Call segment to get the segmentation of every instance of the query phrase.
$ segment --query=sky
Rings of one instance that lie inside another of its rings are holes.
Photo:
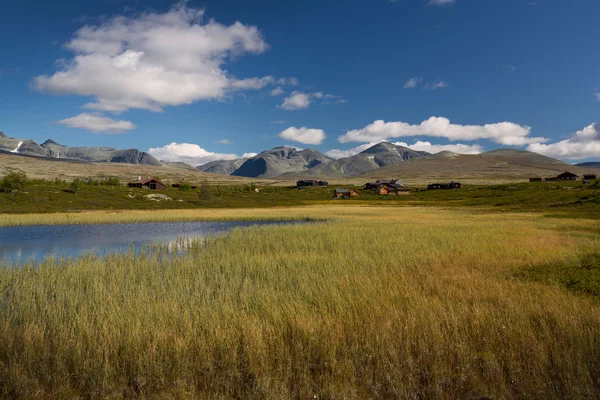
[[[120,149],[138,148],[166,161],[182,161],[197,165],[218,159],[233,159],[282,145],[316,149],[334,158],[353,155],[382,140],[433,153],[446,150],[462,153],[475,153],[508,147],[532,151],[571,162],[600,160],[600,54],[598,50],[600,2],[596,0],[225,0],[184,1],[148,0],[22,0],[15,2],[0,0],[0,112],[0,130],[11,137],[32,139],[40,143],[49,138],[70,146],[108,146]]]

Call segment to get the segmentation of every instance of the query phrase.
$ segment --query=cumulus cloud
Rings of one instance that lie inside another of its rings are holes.
[[[380,142],[380,141],[375,142],[367,143],[363,144],[347,150],[333,149],[330,150],[324,153],[331,158],[338,159],[348,157],[358,154],[367,149]]]
[[[393,142],[394,145],[406,147],[416,151],[423,151],[434,154],[443,151],[450,151],[461,154],[477,154],[482,152],[483,150],[482,146],[478,145],[469,145],[457,143],[458,144],[449,144],[443,145],[433,144],[429,142],[418,141],[411,145],[404,142]],[[333,149],[324,153],[331,158],[338,159],[348,157],[358,154],[383,141],[383,140],[363,144],[347,150]]]
[[[394,142],[395,145],[404,146],[416,151],[424,151],[429,153],[434,154],[444,151],[449,151],[454,152],[460,154],[478,154],[484,151],[482,145],[470,145],[458,143],[454,144],[447,144],[443,145],[437,144],[433,144],[427,141],[418,141],[411,145],[404,142]]]
[[[404,122],[386,122],[382,120],[378,120],[362,129],[352,130],[339,137],[338,141],[342,143],[353,142],[373,142],[395,138],[416,136],[441,137],[452,141],[463,140],[471,141],[481,139],[488,139],[504,145],[525,145],[531,143],[543,143],[549,139],[529,137],[531,131],[530,127],[509,122],[481,125],[464,125],[452,124],[447,118],[439,117],[432,117],[415,126]]]
[[[194,166],[206,164],[206,163],[217,160],[231,160],[240,158],[240,156],[233,154],[216,153],[208,151],[196,144],[186,143],[179,143],[173,142],[162,147],[148,149],[148,153],[160,160],[175,162],[184,162]],[[253,157],[257,153],[246,153],[241,157]]]
[[[600,123],[594,123],[575,133],[569,138],[565,140],[549,144],[539,143],[533,143],[528,146],[527,150],[555,158],[570,159],[575,160],[596,157],[600,157]]]
[[[70,127],[88,130],[94,133],[114,134],[119,133],[124,133],[137,127],[129,121],[121,120],[115,120],[99,114],[82,113],[76,116],[58,121],[56,122]]]
[[[282,109],[290,111],[290,110],[294,110],[305,109],[309,107],[311,103],[311,95],[306,93],[295,91],[290,96],[285,98],[283,102],[279,107]]]
[[[278,96],[283,94],[286,92],[282,89],[283,88],[279,86],[271,90],[270,95],[273,96]]]
[[[94,101],[84,106],[89,109],[113,112],[121,112],[131,109],[145,109],[160,112],[164,107],[188,104],[201,100],[221,99],[232,91],[261,89],[268,85],[298,85],[296,78],[255,77],[243,79],[232,78],[223,67],[227,60],[247,54],[261,54],[269,48],[257,27],[236,22],[227,26],[212,20],[204,21],[204,10],[187,7],[187,2],[183,1],[175,5],[165,13],[146,13],[132,17],[118,16],[107,19],[100,25],[81,27],[64,47],[76,54],[70,59],[60,61],[61,69],[52,75],[42,75],[35,78],[31,85],[36,89],[58,94],[74,94],[93,97]]]
[[[291,127],[279,133],[279,135],[281,138],[305,144],[317,145],[321,144],[326,137],[325,132],[320,129],[311,129],[304,127],[299,128]]]
[[[404,86],[405,89],[408,89],[417,87],[423,80],[423,78],[421,77],[414,77],[407,80],[407,81]]]

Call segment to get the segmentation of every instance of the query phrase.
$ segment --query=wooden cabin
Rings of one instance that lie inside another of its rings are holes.
[[[545,180],[545,178],[543,177],[533,177],[529,178],[529,180],[530,183],[539,182],[544,182]]]
[[[334,198],[344,198],[357,197],[359,196],[359,192],[357,190],[353,189],[335,189],[334,192]]]
[[[566,181],[573,181],[578,180],[579,176],[576,174],[572,173],[568,171],[565,171],[565,172],[555,177],[545,178],[546,183],[547,182]]]
[[[597,174],[588,173],[583,175],[583,180],[596,180],[597,178]]]
[[[571,181],[576,180],[580,177],[576,174],[572,173],[568,171],[565,171],[565,172],[557,176],[556,179],[560,181]]]
[[[139,177],[138,181],[128,183],[128,187],[133,188],[139,188],[155,190],[166,190],[168,186],[156,178],[150,177],[144,180]]]
[[[396,179],[391,179],[393,180],[378,180],[374,182],[368,182],[364,185],[366,190],[370,190],[377,189],[385,187],[395,189],[400,189],[404,187],[404,183]]]
[[[297,188],[304,187],[323,186],[328,186],[328,182],[327,181],[313,180],[298,180],[297,183]]]
[[[429,184],[428,186],[428,190],[437,190],[456,189],[460,189],[462,186],[462,184],[458,182],[451,181],[450,183],[445,184],[439,183]]]

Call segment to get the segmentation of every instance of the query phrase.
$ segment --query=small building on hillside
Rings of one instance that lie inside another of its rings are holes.
[[[543,179],[546,182],[569,181],[574,181],[579,179],[579,175],[569,172],[570,171],[565,171],[565,172],[557,176]]]
[[[428,186],[428,190],[440,190],[455,189],[459,189],[462,187],[461,183],[452,181],[449,183],[439,183],[429,184]]]
[[[393,180],[378,180],[374,182],[367,182],[365,185],[365,189],[368,190],[378,189],[384,187],[396,189],[400,189],[404,187],[404,183],[396,179],[391,179]]]
[[[297,186],[298,188],[303,187],[324,186],[328,186],[328,182],[327,181],[313,180],[298,180],[297,182]]]
[[[583,179],[586,180],[596,180],[597,178],[597,174],[591,173],[587,173],[583,175]]]
[[[334,198],[344,198],[357,197],[359,196],[359,192],[357,190],[353,189],[339,189],[339,188],[334,190]]]
[[[167,185],[157,179],[152,177],[148,177],[147,179],[142,179],[139,176],[138,181],[128,183],[128,187],[133,188],[139,188],[155,190],[167,190]]]

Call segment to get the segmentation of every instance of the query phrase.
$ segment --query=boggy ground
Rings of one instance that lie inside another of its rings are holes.
[[[163,398],[328,398],[332,399],[373,398],[597,398],[600,394],[600,305],[598,292],[583,290],[563,279],[562,271],[575,271],[569,279],[593,283],[599,267],[600,232],[594,220],[545,218],[537,214],[484,213],[433,208],[336,206],[319,206],[270,209],[173,211],[122,213],[102,212],[71,214],[72,222],[141,220],[227,218],[328,218],[324,223],[236,230],[230,234],[194,243],[184,255],[172,257],[160,246],[142,255],[125,254],[103,259],[88,255],[75,260],[49,260],[38,267],[0,268],[0,394],[6,398],[107,398],[134,397]],[[26,221],[29,216],[11,216],[13,223]]]

